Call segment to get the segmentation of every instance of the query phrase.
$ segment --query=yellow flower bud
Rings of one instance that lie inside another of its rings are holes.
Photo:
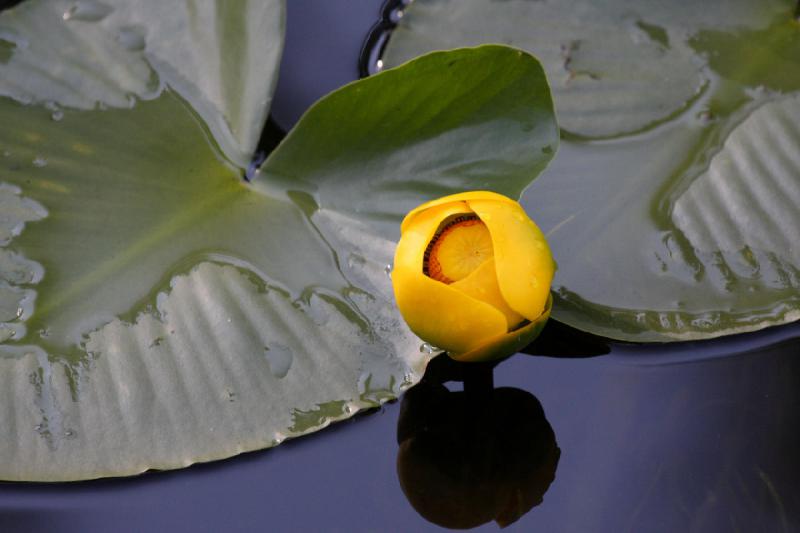
[[[517,202],[499,194],[486,191],[473,191],[447,196],[424,204],[411,211],[402,222],[401,237],[396,249],[392,279],[398,308],[412,331],[422,339],[448,352],[452,358],[463,361],[480,361],[508,356],[522,348],[538,335],[549,316],[552,302],[550,291],[555,265],[544,235]]]

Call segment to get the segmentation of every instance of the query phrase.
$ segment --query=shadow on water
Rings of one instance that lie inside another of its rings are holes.
[[[583,358],[609,354],[611,350],[611,341],[606,338],[584,332],[560,322],[550,319],[539,336],[521,352],[531,355],[538,355],[569,358]]]

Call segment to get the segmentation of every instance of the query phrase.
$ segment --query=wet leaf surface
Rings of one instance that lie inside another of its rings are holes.
[[[67,480],[133,474],[149,469],[171,469],[275,445],[387,401],[418,380],[434,351],[423,349],[395,310],[388,273],[400,218],[406,209],[447,191],[486,187],[517,196],[551,157],[559,140],[542,68],[531,56],[505,47],[492,46],[428,56],[394,71],[346,86],[316,104],[248,182],[242,179],[243,170],[229,164],[185,94],[170,88],[127,109],[67,110],[55,121],[49,108],[0,98],[0,117],[21,127],[0,132],[2,201],[14,206],[0,266],[9,294],[0,293],[10,312],[0,317],[13,331],[0,343],[0,387],[6,399],[0,408],[0,424],[11,429],[0,442],[0,478],[18,480]],[[438,179],[438,186],[419,186]]]
[[[800,262],[788,236],[800,231],[800,211],[792,208],[800,190],[800,170],[796,160],[800,139],[795,123],[800,82],[800,27],[794,17],[795,2],[780,0],[761,2],[721,0],[699,6],[691,2],[571,1],[567,2],[507,0],[502,2],[418,0],[407,9],[386,49],[385,62],[389,67],[423,51],[484,42],[501,42],[518,46],[541,57],[552,85],[564,141],[555,161],[523,196],[523,204],[548,236],[559,266],[555,281],[554,318],[588,332],[621,340],[662,341],[708,338],[786,323],[800,318]]]

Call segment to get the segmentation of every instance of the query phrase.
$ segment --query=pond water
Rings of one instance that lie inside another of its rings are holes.
[[[464,377],[462,368],[439,362],[433,365],[418,393],[375,411],[270,450],[173,472],[145,474],[136,478],[65,484],[0,484],[0,531],[142,531],[159,529],[178,531],[438,531],[442,529],[419,515],[452,524],[490,518],[493,511],[513,515],[542,499],[507,530],[556,532],[797,531],[800,527],[800,330],[799,324],[713,341],[657,346],[613,344],[553,324],[536,344],[492,369],[484,366]],[[382,3],[377,0],[320,3],[310,0],[289,1],[287,44],[273,111],[273,127],[287,129],[316,98],[358,76],[358,56],[365,35],[378,18]],[[431,459],[445,461],[451,478],[466,479],[460,490],[424,467]],[[464,502],[484,502],[490,510],[471,503],[467,514],[437,513],[460,497]],[[430,495],[433,512],[420,502],[419,493]],[[491,521],[476,530],[498,530]],[[504,392],[489,392],[490,381]],[[489,478],[482,487],[472,479]]]

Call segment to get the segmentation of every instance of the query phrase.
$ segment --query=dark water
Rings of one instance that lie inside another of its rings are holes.
[[[405,532],[442,530],[418,514],[403,489],[427,517],[441,522],[469,524],[499,516],[509,519],[535,506],[507,529],[511,531],[576,532],[800,532],[800,327],[796,325],[715,341],[651,347],[616,345],[551,324],[545,336],[528,350],[496,366],[468,370],[441,362],[434,365],[423,385],[401,402],[271,450],[175,472],[146,474],[137,478],[56,485],[0,484],[0,531],[280,531]],[[272,118],[282,128],[290,127],[312,100],[358,76],[358,59],[363,39],[382,11],[381,1],[318,2],[313,0],[289,1],[287,46]],[[498,530],[492,522],[477,530]]]
[[[655,531],[661,532],[796,531],[800,528],[800,454],[800,344],[795,340],[741,354],[681,363],[669,363],[670,350],[643,350],[585,359],[548,358],[520,354],[494,368],[494,386],[517,389],[541,403],[541,414],[534,408],[508,414],[512,407],[482,400],[479,383],[476,403],[453,401],[448,413],[435,401],[386,405],[384,410],[340,424],[311,437],[291,441],[275,449],[181,471],[146,475],[137,478],[62,485],[5,485],[0,493],[1,508],[14,508],[12,515],[0,510],[0,525],[49,523],[38,531],[84,531],[114,524],[115,531],[141,531],[159,526],[185,531],[434,531],[439,528],[421,518],[407,501],[397,475],[398,442],[426,431],[441,435],[455,457],[470,457],[465,464],[474,470],[499,458],[522,470],[527,460],[535,469],[547,471],[548,425],[560,451],[554,478],[541,503],[508,529],[514,531],[582,532]],[[464,417],[493,421],[494,437],[481,434],[480,427],[459,431],[457,419]],[[515,433],[531,444],[520,456],[502,445],[501,433]],[[686,349],[700,359],[714,350],[711,342]],[[400,409],[418,411],[398,435]],[[475,443],[495,457],[469,454]],[[451,438],[467,435],[461,447]],[[460,382],[449,382],[450,389],[459,390]],[[499,408],[489,417],[479,412]],[[451,459],[446,469],[459,471]]]

